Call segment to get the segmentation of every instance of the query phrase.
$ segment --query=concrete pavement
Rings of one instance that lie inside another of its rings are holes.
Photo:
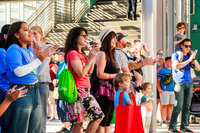
[[[47,124],[47,133],[56,133],[57,130],[58,132],[61,128],[61,122],[59,120],[55,120],[49,121],[48,119]],[[200,124],[190,124],[189,128],[193,130],[194,132],[195,133],[200,133]],[[157,133],[168,133],[168,128],[166,127],[162,127],[158,125],[160,124],[157,124]],[[114,126],[112,129],[112,133],[114,133]],[[84,123],[84,126],[87,126],[87,123]],[[179,125],[181,124],[178,124],[177,128],[179,129]]]

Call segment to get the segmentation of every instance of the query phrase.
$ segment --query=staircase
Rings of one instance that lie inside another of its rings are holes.
[[[63,23],[57,24],[53,31],[47,34],[47,41],[52,44],[58,44],[62,46],[60,47],[64,47],[66,38],[68,33],[70,29],[77,26],[81,26],[87,29],[88,31],[88,41],[95,41],[98,43],[100,42],[98,37],[101,31],[102,30],[107,27],[108,28],[113,29],[116,33],[121,31],[124,35],[128,35],[126,38],[129,44],[133,39],[140,39],[140,35],[141,21],[140,17],[139,12],[141,9],[141,4],[137,2],[137,21],[133,21],[126,18],[127,4],[127,3],[122,0],[99,0],[93,7],[87,15],[81,22],[77,23]]]

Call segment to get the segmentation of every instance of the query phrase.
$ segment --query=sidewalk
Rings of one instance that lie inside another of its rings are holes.
[[[51,121],[47,121],[47,133],[55,133],[61,129],[61,122],[58,120],[53,120]],[[200,133],[200,124],[190,124],[189,128],[195,132],[193,133]],[[157,128],[157,133],[168,133],[168,128],[166,127],[162,127],[158,125]],[[114,126],[112,129],[112,133],[114,133]],[[177,127],[179,130],[179,125]],[[85,123],[84,126],[87,126]]]

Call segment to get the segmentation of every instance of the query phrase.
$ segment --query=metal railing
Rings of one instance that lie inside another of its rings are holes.
[[[43,30],[45,36],[49,31],[51,31],[52,28],[54,28],[55,22],[55,0],[47,0],[49,1],[45,1],[40,7],[39,9],[34,12],[30,18],[26,21],[30,28],[31,27],[37,25],[41,27]]]
[[[47,0],[41,5],[39,9],[35,11],[31,17],[26,21],[29,26],[31,27],[36,25],[40,26],[43,30],[44,34],[45,35],[55,27],[55,24],[60,23],[68,23],[79,22],[86,13],[87,15],[87,13],[92,6],[92,5],[96,3],[97,0]]]

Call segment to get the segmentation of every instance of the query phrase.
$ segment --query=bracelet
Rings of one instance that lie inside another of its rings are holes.
[[[107,79],[111,79],[111,74],[109,74],[109,78]]]

